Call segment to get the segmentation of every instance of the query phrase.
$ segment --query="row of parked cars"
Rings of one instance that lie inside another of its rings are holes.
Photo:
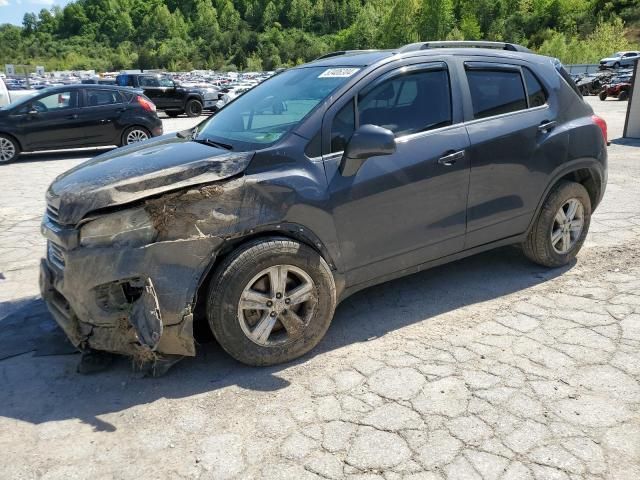
[[[120,146],[132,144],[162,134],[162,124],[156,110],[164,111],[170,118],[185,114],[190,117],[197,117],[205,111],[215,112],[262,81],[263,77],[217,80],[218,84],[213,84],[175,79],[171,75],[152,73],[122,73],[111,79],[85,79],[78,83],[54,86],[40,90],[7,90],[0,81],[0,108],[0,164],[15,160],[23,152],[114,145]]]

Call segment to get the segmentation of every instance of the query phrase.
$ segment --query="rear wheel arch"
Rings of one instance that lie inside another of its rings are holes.
[[[585,161],[556,173],[552,180],[548,185],[540,199],[534,215],[527,231],[530,231],[537,218],[544,203],[554,189],[561,183],[567,181],[579,183],[587,190],[591,201],[592,210],[595,210],[601,200],[603,187],[603,174],[601,165],[595,160],[589,161]]]

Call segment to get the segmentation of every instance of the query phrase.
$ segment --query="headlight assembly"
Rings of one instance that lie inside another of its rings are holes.
[[[147,212],[142,208],[137,208],[102,216],[90,221],[80,228],[80,244],[85,247],[120,246],[132,246],[141,245],[153,242],[157,233]]]

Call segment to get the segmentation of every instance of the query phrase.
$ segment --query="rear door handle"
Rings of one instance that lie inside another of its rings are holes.
[[[465,155],[465,150],[459,150],[461,151],[448,152],[443,156],[439,158],[438,163],[445,166],[453,166],[458,160],[462,160]]]
[[[67,119],[76,119],[78,118],[78,114],[74,114],[67,116]]]
[[[548,122],[544,122],[538,126],[538,131],[542,133],[546,133],[556,127],[557,123],[554,121],[550,121]]]

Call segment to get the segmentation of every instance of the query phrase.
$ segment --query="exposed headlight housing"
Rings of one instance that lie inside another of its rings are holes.
[[[143,245],[154,241],[157,233],[148,214],[144,208],[131,209],[106,215],[93,219],[80,228],[80,244],[85,247],[120,246],[132,246]]]

